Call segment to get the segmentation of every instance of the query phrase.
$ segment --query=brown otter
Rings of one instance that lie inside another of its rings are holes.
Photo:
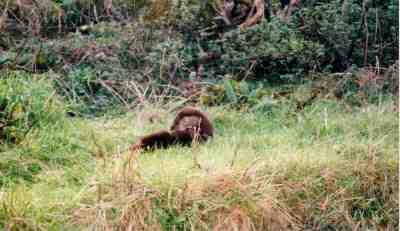
[[[208,140],[208,138],[213,136],[213,126],[211,122],[205,114],[199,110],[195,108],[191,107],[185,107],[178,112],[169,131],[167,130],[163,130],[141,137],[138,142],[132,145],[130,149],[133,151],[144,149],[165,148],[171,145],[178,144],[187,145],[191,145],[195,139],[200,142],[204,142]]]

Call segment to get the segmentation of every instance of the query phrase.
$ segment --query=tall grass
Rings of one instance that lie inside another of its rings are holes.
[[[12,184],[21,179],[30,182],[35,181],[34,176],[44,169],[50,166],[61,166],[70,165],[85,158],[76,158],[78,154],[75,150],[79,150],[79,157],[88,157],[87,153],[81,145],[77,141],[78,133],[67,118],[65,110],[66,106],[56,94],[50,82],[42,76],[31,77],[31,76],[21,72],[5,72],[0,75],[0,150],[1,154],[0,159],[0,185]]]
[[[295,105],[287,104],[268,108],[264,111],[242,112],[224,107],[207,108],[216,128],[216,137],[205,144],[192,147],[177,147],[134,155],[126,151],[128,146],[141,135],[167,126],[173,118],[170,106],[152,104],[124,115],[93,118],[67,118],[62,110],[55,119],[34,127],[17,142],[2,143],[0,162],[9,167],[13,163],[18,166],[16,172],[21,173],[33,162],[40,167],[37,172],[25,171],[28,180],[10,180],[9,171],[1,170],[1,177],[12,183],[4,184],[0,190],[0,228],[7,230],[394,230],[398,228],[398,131],[398,119],[393,107],[393,101],[390,97],[376,103],[357,108],[349,108],[337,102],[322,99],[298,113],[293,113]],[[48,89],[45,99],[52,95],[51,87],[44,78],[26,84],[26,90],[17,93],[22,96],[36,87]],[[52,98],[60,105],[63,99]],[[32,108],[26,103],[22,103],[23,108]],[[21,81],[14,78],[6,81]]]
[[[106,230],[242,230],[390,230],[398,227],[398,155],[397,118],[390,100],[377,105],[371,105],[350,111],[331,101],[322,100],[299,114],[285,113],[285,109],[276,108],[268,114],[262,112],[244,113],[218,108],[209,109],[217,128],[217,136],[207,144],[193,148],[175,147],[135,156],[125,152],[119,153],[136,135],[161,127],[161,124],[150,124],[142,120],[140,125],[129,117],[112,120],[94,122],[90,125],[98,128],[102,124],[104,131],[97,129],[98,138],[104,146],[103,152],[107,154],[99,158],[92,186],[82,197],[83,202],[70,220],[80,226]],[[121,146],[107,149],[116,141]],[[138,127],[150,127],[144,131],[134,130]]]

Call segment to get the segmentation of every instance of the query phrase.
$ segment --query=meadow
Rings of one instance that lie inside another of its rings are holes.
[[[38,78],[21,85],[25,80],[11,77],[1,80],[2,100],[13,100],[13,106],[4,109],[13,118],[15,130],[9,133],[19,140],[18,131],[23,130],[27,122],[37,119],[37,123],[17,143],[2,143],[0,160],[2,185],[0,197],[0,226],[6,230],[396,230],[398,226],[398,117],[395,101],[392,97],[381,95],[377,102],[357,107],[349,107],[342,103],[328,99],[320,99],[300,112],[295,112],[291,101],[271,105],[261,110],[242,110],[234,109],[228,105],[202,108],[210,115],[216,129],[214,138],[206,143],[187,147],[179,146],[137,154],[130,153],[127,148],[142,135],[169,126],[180,103],[172,101],[166,104],[154,102],[125,113],[104,115],[99,117],[69,117],[65,111],[67,107],[59,97],[55,97],[49,81]]]
[[[394,0],[130,0],[0,0],[0,230],[13,231],[142,231],[284,231],[288,230],[325,231],[341,230],[358,231],[390,231],[399,229],[399,3]],[[214,126],[214,137],[207,142],[132,153],[129,148],[144,135],[169,128],[177,113],[183,106],[194,106],[208,114]]]

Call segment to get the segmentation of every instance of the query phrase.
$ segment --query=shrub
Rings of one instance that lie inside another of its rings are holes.
[[[171,40],[163,42],[159,44],[153,48],[149,55],[149,62],[152,63],[153,76],[161,82],[170,82],[175,80],[173,79],[184,79],[188,77],[192,68],[195,66],[191,64],[196,57],[197,53],[197,49],[192,46],[185,46],[182,40],[178,39],[172,41]]]
[[[392,29],[397,27],[395,21],[398,4],[385,1],[380,5],[379,1],[367,2],[365,6],[361,1],[351,0],[346,1],[329,0],[325,1],[311,1],[302,3],[288,20],[283,20],[277,15],[250,28],[243,30],[226,26],[222,28],[206,19],[213,18],[211,3],[203,4],[191,4],[185,1],[185,5],[189,10],[184,18],[191,19],[194,15],[197,20],[183,20],[174,27],[183,34],[174,40],[165,42],[153,50],[150,63],[155,63],[154,69],[156,78],[165,76],[171,68],[174,72],[170,77],[185,78],[197,69],[200,61],[206,54],[217,54],[218,58],[206,60],[203,64],[205,71],[204,76],[213,79],[224,76],[228,74],[238,79],[252,77],[258,80],[266,80],[273,83],[291,82],[301,80],[308,72],[342,72],[359,67],[364,67],[371,64],[388,66],[395,62],[398,49],[397,40],[398,34]]]
[[[229,67],[228,72],[233,73],[241,78],[249,74],[253,77],[259,80],[266,80],[272,82],[278,81],[282,78],[288,78],[291,80],[309,71],[315,71],[320,69],[320,58],[325,54],[321,44],[308,41],[301,37],[297,31],[291,30],[289,26],[276,18],[270,22],[264,22],[245,31],[234,30],[225,34],[223,38],[222,49],[224,52],[221,65],[225,67]]]
[[[378,62],[387,66],[394,63],[398,58],[398,26],[397,22],[398,14],[398,2],[394,1],[384,1],[380,0],[372,1],[346,0],[347,1],[331,0],[321,1],[304,1],[300,8],[291,19],[293,25],[293,29],[301,27],[303,36],[307,40],[323,44],[327,54],[322,63],[330,71],[340,71],[347,68],[351,65],[355,65],[360,67]]]

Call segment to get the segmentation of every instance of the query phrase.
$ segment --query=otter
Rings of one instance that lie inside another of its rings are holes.
[[[213,126],[211,122],[207,116],[202,112],[195,108],[191,107],[185,107],[178,112],[176,117],[170,129],[172,131],[181,131],[181,132],[185,131],[192,137],[194,137],[195,133],[199,133],[201,141],[207,141],[208,138],[213,136]]]
[[[135,151],[144,149],[146,150],[158,148],[166,148],[172,145],[180,144],[183,145],[190,145],[194,142],[203,142],[207,141],[211,137],[213,137],[213,126],[209,118],[204,113],[197,109],[192,107],[185,107],[178,112],[169,130],[161,130],[142,137],[136,143],[131,146],[131,151]]]

